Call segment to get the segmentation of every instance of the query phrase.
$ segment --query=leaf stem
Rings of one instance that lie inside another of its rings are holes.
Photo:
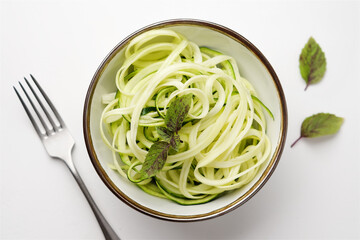
[[[310,84],[311,83],[307,83],[305,88],[304,91],[306,91],[308,87]]]
[[[304,137],[302,136],[301,136],[297,139],[296,139],[294,143],[290,146],[291,148],[302,138]]]

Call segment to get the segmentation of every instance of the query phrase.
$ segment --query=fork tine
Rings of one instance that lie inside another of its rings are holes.
[[[36,107],[30,97],[21,83],[20,81],[19,84],[26,96],[29,102],[34,110],[40,121],[43,126],[44,129],[46,133],[46,135],[50,136],[48,135],[50,135],[52,131],[49,129],[41,115]]]
[[[35,129],[40,138],[43,138],[45,136],[40,130],[37,124],[29,110],[24,102],[22,98],[15,87],[13,87],[19,99],[27,114]]]
[[[52,103],[50,99],[49,99],[47,95],[41,87],[35,78],[30,74],[31,77],[33,81],[36,85],[39,90],[48,104],[55,115],[60,124],[60,127],[65,127],[65,124],[55,107]]]
[[[54,130],[58,130],[59,129],[54,122],[48,111],[46,109],[36,93],[26,78],[24,77],[25,82],[26,82],[36,99],[44,112],[48,119]]]

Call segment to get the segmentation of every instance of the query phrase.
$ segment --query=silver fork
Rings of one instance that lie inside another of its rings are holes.
[[[104,217],[97,206],[86,187],[74,165],[71,154],[75,142],[70,133],[66,127],[64,122],[52,103],[46,94],[32,75],[30,75],[32,79],[48,106],[46,107],[32,86],[26,78],[24,78],[35,99],[30,97],[28,93],[20,82],[19,83],[35,114],[31,113],[27,105],[15,87],[13,87],[34,127],[42,142],[47,152],[51,157],[63,160],[71,172],[90,205],[103,232],[105,239],[114,240],[120,239],[116,234]],[[36,99],[38,103],[38,108],[32,101]],[[51,126],[50,128],[44,119],[47,119]],[[34,115],[36,115],[39,123],[35,120]],[[50,115],[49,110],[54,113]],[[43,114],[40,113],[41,110]]]

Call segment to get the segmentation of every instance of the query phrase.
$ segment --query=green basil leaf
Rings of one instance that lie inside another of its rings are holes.
[[[149,150],[144,162],[140,171],[141,177],[141,179],[146,179],[156,175],[156,173],[160,171],[163,167],[165,163],[167,158],[170,145],[168,142],[163,141],[159,141],[154,143],[153,143]]]
[[[306,86],[305,91],[310,84],[316,83],[320,81],[323,77],[325,73],[326,69],[326,60],[325,55],[318,43],[311,36],[310,38],[302,50],[299,60],[300,65],[299,65],[302,78],[306,81]]]
[[[159,134],[160,138],[167,142],[170,142],[171,138],[173,137],[174,133],[165,127],[159,126],[160,127],[156,127],[157,133]]]
[[[181,129],[182,125],[183,122],[190,108],[192,98],[192,94],[187,94],[176,99],[172,102],[166,112],[165,121],[165,123],[168,129],[172,132],[176,133]]]
[[[335,134],[340,128],[343,122],[343,118],[335,116],[334,114],[324,113],[319,113],[305,119],[302,124],[301,129],[301,135],[305,137],[319,137],[319,136]]]
[[[181,142],[180,137],[178,134],[174,134],[170,140],[170,146],[177,152],[178,152],[180,143]]]
[[[316,114],[306,118],[303,122],[301,128],[301,133],[300,137],[290,146],[292,147],[302,138],[311,138],[334,134],[339,131],[340,128],[343,123],[344,119],[340,117],[335,116],[334,114],[324,113],[320,113]]]
[[[166,161],[167,157],[169,153],[170,147],[177,152],[179,149],[180,141],[181,143],[180,137],[177,133],[181,128],[184,120],[190,108],[192,98],[192,94],[187,94],[174,100],[170,105],[166,112],[165,121],[166,127],[160,126],[156,128],[158,134],[163,141],[158,141],[152,144],[150,148],[140,171],[140,181],[155,176],[163,167]]]

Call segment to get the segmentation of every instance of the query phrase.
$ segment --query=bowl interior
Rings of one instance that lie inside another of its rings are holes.
[[[258,173],[251,183],[240,189],[230,192],[219,198],[205,204],[190,206],[183,206],[168,200],[155,197],[144,192],[135,185],[122,177],[108,167],[112,161],[112,153],[103,142],[99,132],[100,117],[104,106],[101,102],[101,95],[115,91],[115,75],[124,60],[124,50],[129,40],[146,30],[141,30],[126,39],[115,48],[105,60],[96,73],[89,91],[90,95],[88,101],[87,127],[90,134],[89,144],[92,150],[90,154],[93,162],[99,174],[110,189],[125,202],[131,206],[145,213],[162,218],[176,220],[187,219],[194,220],[207,218],[224,213],[241,204],[250,198],[266,181],[276,165],[284,143],[286,130],[286,108],[281,87],[273,70],[261,53],[245,39],[237,39],[232,34],[221,28],[207,24],[199,24],[191,23],[163,24],[155,25],[149,28],[164,27],[175,30],[200,46],[206,46],[234,57],[238,63],[240,74],[246,78],[253,84],[261,99],[274,114],[275,120],[272,120],[266,113],[268,126],[267,132],[272,144],[272,152],[270,160],[262,165]]]

